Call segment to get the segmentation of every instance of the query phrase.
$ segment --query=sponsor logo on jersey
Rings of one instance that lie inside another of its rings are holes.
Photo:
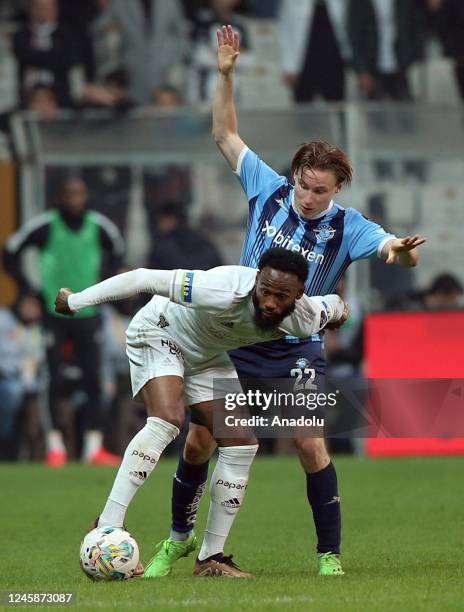
[[[328,224],[324,224],[315,229],[314,232],[316,236],[319,241],[326,242],[330,240],[334,237],[336,230],[333,228]]]
[[[164,347],[168,347],[169,349],[170,354],[175,355],[181,358],[183,358],[183,356],[181,350],[175,343],[170,340],[166,340],[162,339],[161,342],[161,346]]]
[[[169,323],[164,316],[164,315],[161,314],[159,317],[159,322],[158,320],[157,326],[160,328],[164,328],[170,325],[169,324]]]
[[[192,300],[192,292],[194,272],[188,271],[188,272],[184,272],[181,285],[181,300],[189,304]]]
[[[266,220],[264,226],[261,231],[266,234],[266,236],[273,239],[272,246],[278,246],[300,254],[307,259],[307,261],[311,263],[322,264],[324,260],[324,255],[310,250],[310,248],[305,248],[301,245],[296,243],[291,236],[285,234],[272,225]]]

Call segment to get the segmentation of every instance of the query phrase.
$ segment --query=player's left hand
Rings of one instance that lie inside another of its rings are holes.
[[[72,316],[74,315],[74,312],[69,309],[68,302],[68,297],[74,292],[67,288],[61,288],[58,293],[55,299],[55,310],[57,313]]]
[[[403,238],[398,238],[391,241],[385,262],[388,264],[396,263],[397,257],[403,253],[406,253],[423,244],[426,242],[426,239],[420,236],[416,235],[414,236],[407,236]]]
[[[336,330],[340,328],[346,321],[348,319],[349,313],[349,307],[347,303],[345,301],[344,306],[344,308],[342,316],[336,321],[331,322],[325,325],[325,329],[330,330]]]

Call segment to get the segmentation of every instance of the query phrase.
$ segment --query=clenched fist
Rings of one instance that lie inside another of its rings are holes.
[[[55,311],[60,314],[72,316],[74,315],[74,312],[69,309],[68,302],[68,297],[74,292],[67,288],[61,288],[58,293],[55,299]]]

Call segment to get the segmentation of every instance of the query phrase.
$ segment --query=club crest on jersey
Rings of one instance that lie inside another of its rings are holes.
[[[182,301],[189,303],[192,301],[192,290],[194,273],[190,271],[188,272],[184,272],[181,284],[181,297]]]
[[[320,226],[314,230],[315,236],[316,234],[317,239],[323,242],[326,242],[330,240],[334,237],[336,230],[329,225],[325,224]]]
[[[298,358],[296,361],[296,366],[299,368],[304,369],[310,366],[310,362],[305,358]]]

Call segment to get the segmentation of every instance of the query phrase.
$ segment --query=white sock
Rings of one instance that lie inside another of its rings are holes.
[[[155,467],[164,449],[179,433],[179,429],[165,420],[155,417],[148,417],[146,425],[136,435],[131,441],[126,449],[122,462],[117,474],[111,491],[98,523],[99,526],[111,525],[122,527],[126,511],[138,489],[147,479]]]
[[[248,483],[248,477],[251,464],[258,449],[258,445],[248,445],[246,446],[218,447],[219,457],[211,478],[210,489],[211,501],[204,538],[198,558],[203,560],[212,555],[223,552],[225,543],[237,513],[242,503]]]
[[[96,430],[89,430],[84,433],[83,449],[82,456],[83,460],[87,462],[101,449],[103,441],[103,435],[100,431]]]
[[[46,441],[47,451],[57,451],[66,453],[66,449],[63,441],[63,437],[61,431],[53,429],[47,433]]]

